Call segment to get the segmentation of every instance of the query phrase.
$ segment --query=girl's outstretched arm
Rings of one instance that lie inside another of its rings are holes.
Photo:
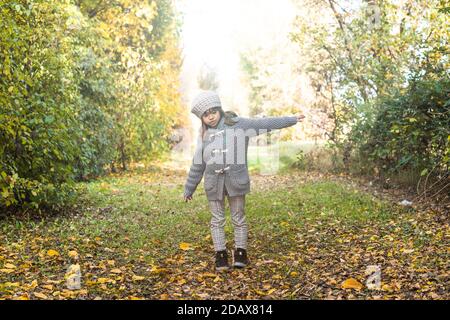
[[[184,197],[185,201],[191,200],[194,193],[203,176],[204,171],[206,166],[206,164],[203,159],[203,155],[202,140],[200,136],[197,143],[196,150],[194,156],[188,175],[184,190]]]
[[[237,126],[245,130],[249,130],[251,129],[255,130],[255,134],[257,135],[268,132],[275,129],[280,129],[288,127],[294,125],[299,121],[303,119],[303,116],[299,115],[297,116],[288,116],[276,117],[254,118],[239,118],[238,124]]]

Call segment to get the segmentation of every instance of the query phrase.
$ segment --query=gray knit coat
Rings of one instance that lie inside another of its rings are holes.
[[[204,174],[204,187],[208,200],[222,200],[225,186],[229,196],[236,196],[248,194],[250,190],[250,182],[247,164],[247,152],[250,138],[270,131],[276,129],[280,129],[297,124],[297,116],[281,117],[251,118],[236,117],[237,122],[231,126],[225,125],[223,115],[216,128],[208,128],[203,138],[200,135],[197,145],[193,161],[185,185],[184,196],[192,196],[201,180]]]

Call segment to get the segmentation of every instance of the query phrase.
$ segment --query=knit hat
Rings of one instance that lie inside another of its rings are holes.
[[[193,99],[191,107],[191,112],[195,114],[200,120],[204,112],[211,108],[218,107],[222,108],[220,99],[217,93],[213,91],[203,91],[200,93]]]

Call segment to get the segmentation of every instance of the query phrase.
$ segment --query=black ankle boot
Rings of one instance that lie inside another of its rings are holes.
[[[248,262],[247,254],[246,250],[241,248],[237,248],[234,252],[234,267],[239,268],[243,268],[247,266]]]
[[[229,268],[228,259],[228,255],[226,250],[222,250],[224,251],[220,251],[216,252],[216,261],[215,266],[216,264],[216,270],[221,271],[230,269]]]

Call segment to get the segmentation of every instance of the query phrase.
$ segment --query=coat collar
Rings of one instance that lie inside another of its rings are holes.
[[[226,117],[222,116],[221,117],[221,118],[218,124],[216,129],[224,129],[225,126],[224,121],[225,119],[224,118]]]

